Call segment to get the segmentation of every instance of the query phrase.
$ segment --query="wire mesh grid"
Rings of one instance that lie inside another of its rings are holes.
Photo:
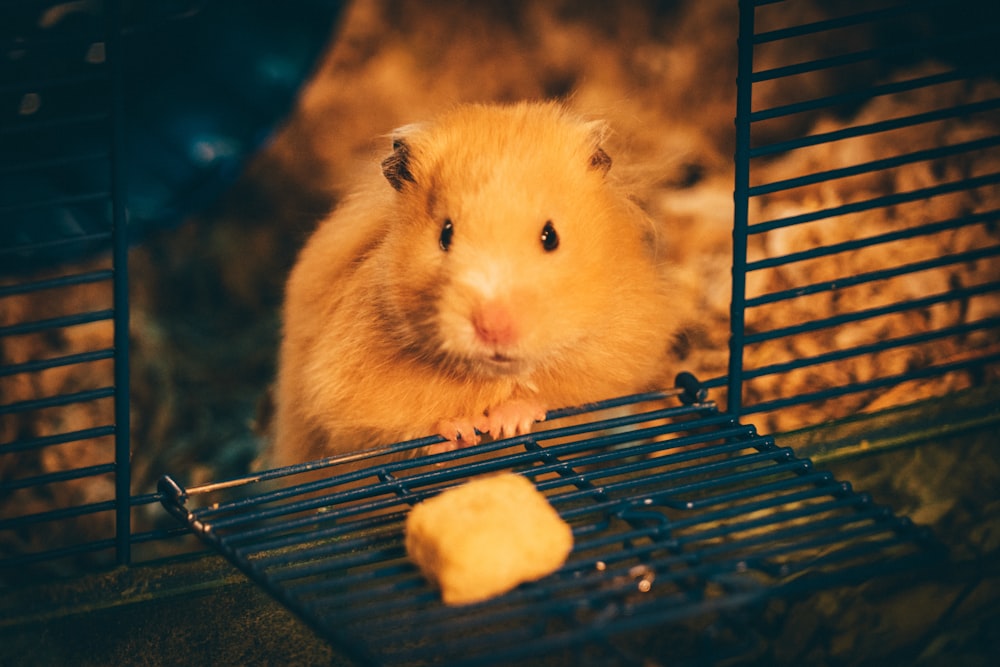
[[[839,3],[812,20],[792,3],[741,2],[737,120],[732,333],[728,381],[730,410],[737,414],[780,413],[770,424],[778,431],[814,423],[800,407],[808,404],[829,418],[898,405],[996,379],[1000,350],[1000,239],[995,232],[1000,211],[1000,90],[996,83],[1000,60],[992,44],[1000,33],[1000,15],[991,3],[914,2]]]
[[[704,402],[671,406],[679,392],[632,397],[553,415],[546,431],[428,457],[393,460],[437,439],[413,440],[375,453],[355,472],[337,473],[338,459],[298,466],[234,485],[210,485],[186,490],[168,476],[160,482],[167,508],[351,658],[362,664],[509,664],[531,658],[593,665],[668,656],[674,661],[715,656],[729,648],[723,641],[706,651],[695,632],[666,640],[661,628],[780,595],[792,595],[927,561],[936,553],[929,534],[797,456]],[[575,544],[567,563],[553,575],[482,604],[450,608],[405,555],[403,523],[410,506],[473,477],[511,470],[531,479],[573,529]],[[276,484],[281,473],[280,486],[260,493],[252,490],[261,481]],[[565,413],[578,413],[566,424]]]

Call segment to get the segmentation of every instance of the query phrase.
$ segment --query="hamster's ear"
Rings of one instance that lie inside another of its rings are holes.
[[[602,149],[601,144],[610,132],[609,126],[603,121],[592,121],[587,123],[587,129],[589,133],[593,148],[589,161],[589,168],[600,171],[602,175],[607,173],[611,167],[612,163],[612,158]]]
[[[405,181],[416,182],[409,168],[410,148],[406,140],[397,136],[393,140],[393,153],[384,159],[381,163],[382,172],[391,185],[398,191],[402,191]]]
[[[599,146],[597,146],[590,158],[589,168],[601,171],[602,174],[606,174],[610,169],[612,165],[612,158]]]

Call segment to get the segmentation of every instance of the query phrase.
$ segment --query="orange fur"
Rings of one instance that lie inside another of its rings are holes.
[[[287,284],[273,439],[267,464],[284,465],[441,432],[458,444],[471,444],[470,425],[497,435],[519,433],[539,412],[661,386],[670,371],[668,357],[676,310],[655,227],[606,173],[609,162],[599,147],[605,126],[575,118],[553,103],[522,103],[508,106],[473,105],[456,108],[430,124],[402,128],[395,138],[406,145],[405,178],[380,179],[355,193],[319,227],[302,252]],[[477,312],[506,328],[492,343],[476,333]],[[559,237],[558,248],[546,250],[539,239],[545,222],[551,222]],[[454,239],[446,252],[439,243],[444,219],[453,221]]]

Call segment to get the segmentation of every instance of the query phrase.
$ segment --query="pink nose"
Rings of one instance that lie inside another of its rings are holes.
[[[496,302],[487,302],[472,312],[471,320],[476,336],[480,342],[492,346],[504,346],[514,344],[518,337],[516,323],[510,311],[507,307]]]

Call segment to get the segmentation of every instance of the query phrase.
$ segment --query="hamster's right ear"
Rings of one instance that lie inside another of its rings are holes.
[[[612,165],[612,158],[604,151],[602,147],[597,146],[591,156],[589,164],[590,168],[600,171],[602,174],[606,174],[610,169]]]
[[[393,140],[393,153],[384,159],[381,163],[382,172],[391,185],[398,191],[402,191],[405,181],[416,182],[410,170],[410,147],[404,138],[396,137]]]
[[[598,120],[586,123],[586,127],[589,134],[593,149],[589,162],[589,167],[602,173],[602,175],[607,173],[610,169],[612,165],[612,159],[604,150],[601,145],[610,133],[610,129],[606,122]]]

